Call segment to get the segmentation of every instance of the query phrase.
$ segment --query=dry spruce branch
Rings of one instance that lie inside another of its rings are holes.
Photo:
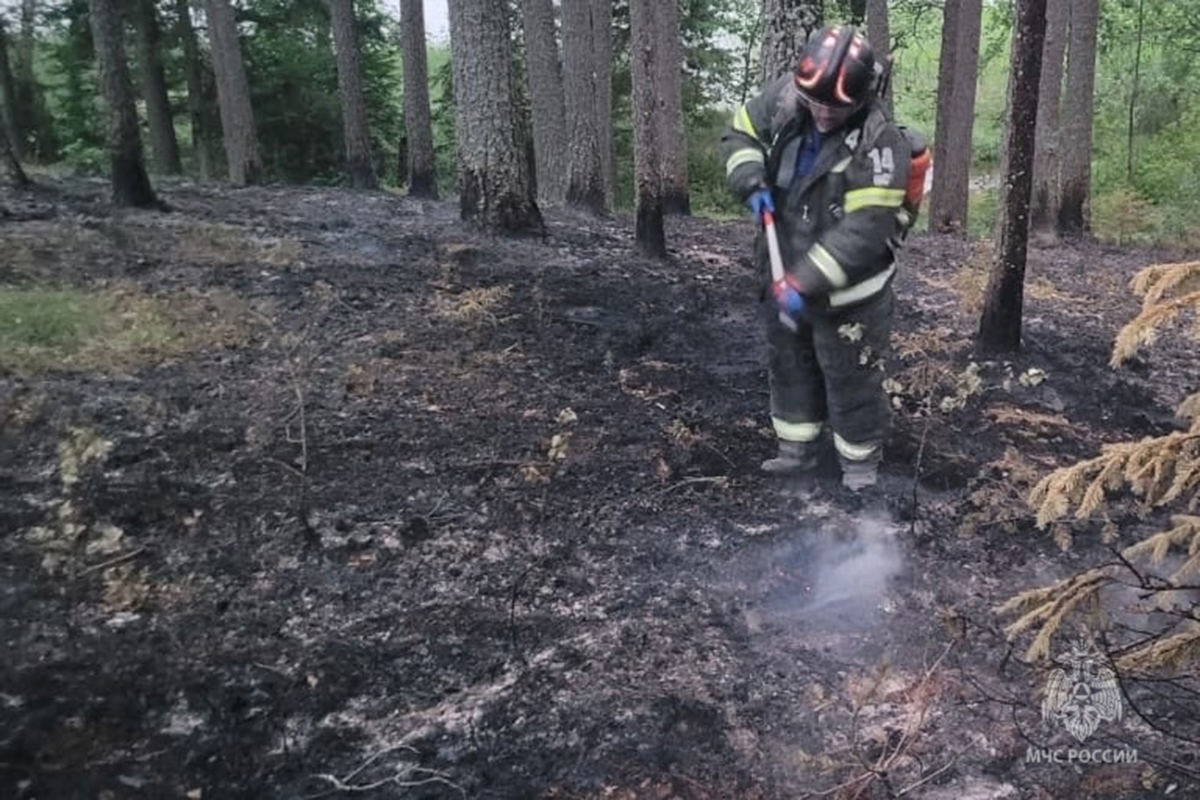
[[[1051,639],[1072,613],[1085,610],[1102,611],[1104,587],[1119,580],[1121,570],[1135,571],[1134,562],[1145,560],[1161,566],[1171,551],[1182,551],[1185,560],[1168,577],[1158,578],[1148,592],[1184,620],[1184,629],[1161,633],[1135,645],[1117,661],[1120,668],[1181,674],[1188,664],[1200,661],[1200,612],[1194,603],[1187,608],[1184,589],[1200,572],[1200,516],[1195,515],[1200,499],[1200,392],[1185,399],[1176,411],[1189,428],[1163,436],[1105,447],[1100,455],[1050,473],[1035,485],[1028,498],[1043,530],[1072,513],[1081,521],[1107,509],[1118,491],[1126,489],[1139,498],[1146,509],[1180,505],[1187,513],[1174,515],[1171,528],[1149,536],[1120,552],[1121,564],[1094,569],[1051,585],[1022,593],[998,607],[998,613],[1021,615],[1005,630],[1010,640],[1036,630],[1027,656],[1032,660],[1049,657]],[[1114,368],[1122,366],[1141,349],[1154,343],[1164,327],[1189,313],[1200,317],[1200,261],[1148,267],[1137,274],[1129,286],[1144,301],[1141,311],[1118,335],[1110,361]],[[1200,323],[1194,322],[1187,334],[1200,341]]]

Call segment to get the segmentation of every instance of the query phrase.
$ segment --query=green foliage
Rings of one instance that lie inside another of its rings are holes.
[[[45,20],[48,35],[35,54],[35,66],[57,145],[53,150],[43,150],[37,155],[44,161],[63,159],[72,169],[91,174],[102,172],[107,165],[103,124],[105,117],[100,98],[100,89],[94,63],[94,54],[88,22],[86,0],[71,0],[48,10]]]
[[[456,127],[453,80],[453,67],[449,48],[445,46],[434,46],[429,48],[427,66],[430,84],[431,121],[440,193],[445,196],[456,192],[457,176],[455,131]]]
[[[253,0],[243,15],[253,22],[252,33],[242,38],[266,172],[271,177],[289,182],[338,183],[344,178],[344,153],[340,103],[328,12],[321,0]],[[399,117],[399,80],[396,50],[384,19],[370,0],[357,3],[364,83],[373,146],[384,181],[395,181]]]
[[[63,351],[74,351],[90,337],[95,335],[102,327],[103,309],[101,302],[80,292],[60,290],[0,288],[0,344],[3,350],[11,352],[36,348]]]
[[[719,138],[728,122],[728,116],[717,109],[709,109],[706,114],[693,120],[689,128],[689,176],[691,187],[691,200],[694,208],[702,209],[704,213],[719,216],[736,216],[745,214],[745,210],[728,191],[725,184],[725,167],[713,145]]]
[[[0,285],[0,369],[11,369],[30,374],[47,370],[80,369],[96,370],[127,369],[149,360],[169,357],[216,344],[231,344],[243,341],[243,326],[247,313],[242,300],[217,289],[201,294],[149,296],[134,287],[117,285],[103,290],[74,287],[17,287]]]
[[[1098,195],[1092,203],[1093,227],[1099,239],[1112,242],[1119,246],[1132,243],[1150,243],[1155,241],[1163,223],[1163,213],[1150,200],[1133,189],[1122,188]]]
[[[1140,0],[1103,0],[1098,64],[1093,201],[1099,233],[1115,231],[1122,242],[1196,242],[1200,237],[1200,185],[1195,166],[1200,160],[1200,98],[1194,93],[1200,44],[1200,0],[1145,0],[1145,16],[1139,21]],[[239,0],[240,33],[269,180],[334,183],[344,180],[341,114],[328,15],[322,0]],[[686,62],[684,85],[693,206],[699,213],[728,214],[734,209],[715,150],[722,128],[734,108],[757,88],[760,0],[679,0]],[[93,61],[86,0],[45,0],[39,20],[35,67],[43,118],[35,122],[31,150],[36,161],[60,160],[76,172],[103,173],[107,168],[103,109]],[[380,175],[386,186],[403,183],[402,79],[393,6],[374,0],[357,1],[369,122]],[[942,15],[940,5],[922,0],[895,0],[890,4],[892,48],[896,61],[893,84],[897,120],[933,136]],[[999,170],[1013,12],[1009,2],[987,2],[984,8],[973,154],[974,171],[985,183]],[[630,120],[628,0],[614,0],[613,114],[620,209],[632,206],[632,140]],[[446,196],[455,190],[455,120],[449,47],[442,45],[429,48],[430,97],[440,187]],[[175,3],[159,0],[164,61],[185,154],[190,137]],[[973,195],[972,232],[991,236],[995,192],[977,191]],[[1139,23],[1144,27],[1130,152],[1130,107]],[[829,21],[847,21],[859,3],[837,0],[826,4]],[[203,59],[210,59],[202,14],[196,18]],[[130,36],[131,76],[140,82]],[[1143,209],[1131,219],[1119,219],[1131,208]],[[210,108],[211,128],[218,129],[217,114]]]

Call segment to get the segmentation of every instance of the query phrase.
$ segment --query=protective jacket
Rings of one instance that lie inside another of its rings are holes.
[[[813,313],[826,314],[873,299],[889,287],[895,272],[895,251],[913,219],[904,204],[909,177],[911,148],[908,140],[875,103],[867,105],[839,130],[826,136],[809,172],[797,176],[797,164],[803,139],[814,125],[790,75],[786,74],[738,110],[720,142],[730,190],[744,201],[759,188],[770,186],[777,211],[775,217],[785,266],[810,299]],[[765,248],[759,247],[760,259],[765,267]]]

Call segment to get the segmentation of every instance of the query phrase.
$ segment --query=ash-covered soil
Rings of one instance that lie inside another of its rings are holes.
[[[1010,646],[992,609],[1013,593],[1113,559],[1098,524],[1076,524],[1070,551],[1035,527],[1023,494],[1047,469],[1098,453],[1102,444],[1171,431],[1173,406],[1197,385],[1192,352],[1169,340],[1126,370],[1107,367],[1113,337],[1139,306],[1125,285],[1136,271],[1167,256],[1084,244],[1031,252],[1024,352],[1003,360],[972,353],[980,245],[916,235],[904,254],[893,364],[897,410],[882,489],[863,498],[844,494],[833,471],[812,481],[764,479],[756,466],[772,449],[749,221],[671,220],[669,261],[646,261],[632,250],[631,221],[548,211],[548,239],[501,240],[465,230],[454,205],[327,189],[221,189],[178,184],[162,192],[172,213],[111,212],[102,184],[73,182],[0,197],[0,283],[79,286],[189,302],[191,324],[223,331],[202,346],[115,363],[0,374],[0,792],[10,798],[759,798],[1200,798],[1196,752],[1196,706],[1151,682],[1132,686],[1124,720],[1101,727],[1088,746],[1138,748],[1136,765],[1027,765],[1026,750],[1074,743],[1038,713],[1048,668],[1022,663],[1026,639]],[[1162,519],[1115,515],[1124,544]]]

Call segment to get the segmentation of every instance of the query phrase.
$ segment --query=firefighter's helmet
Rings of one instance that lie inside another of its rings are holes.
[[[835,108],[857,108],[868,100],[874,87],[876,73],[874,52],[869,42],[853,25],[837,25],[824,28],[814,33],[802,51],[795,75],[796,87],[807,101]]]

